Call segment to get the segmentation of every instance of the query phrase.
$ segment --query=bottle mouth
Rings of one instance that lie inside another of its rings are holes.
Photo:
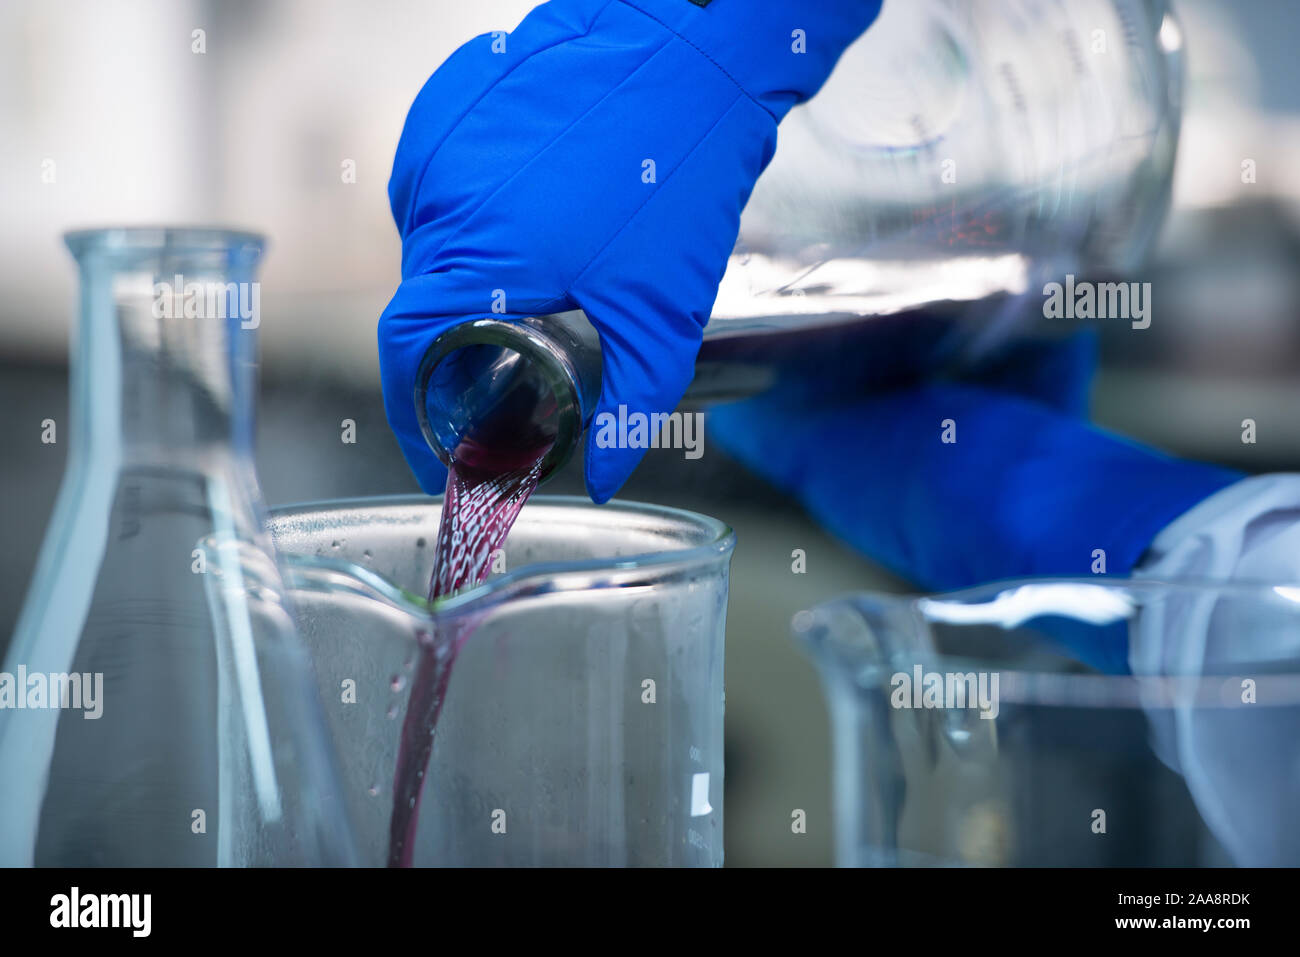
[[[578,444],[594,401],[590,371],[583,372],[581,352],[557,323],[547,323],[546,319],[518,320],[480,319],[459,324],[439,336],[426,351],[417,373],[414,400],[421,431],[428,444],[445,466],[456,462],[487,470],[506,471],[529,466],[540,458],[540,476],[543,481],[568,462]]]

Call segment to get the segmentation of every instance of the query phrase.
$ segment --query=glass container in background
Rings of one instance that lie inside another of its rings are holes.
[[[430,608],[426,600],[441,509],[436,498],[384,498],[309,505],[273,510],[270,527],[287,566],[302,636],[313,658],[324,704],[342,762],[346,790],[363,862],[382,866],[387,858],[399,741],[421,656],[451,633],[465,637],[451,665],[423,789],[414,858],[416,866],[718,866],[723,862],[723,652],[729,564],[735,536],[723,523],[684,511],[618,502],[597,507],[582,499],[539,496],[524,507],[487,582]]]
[[[927,598],[866,594],[827,603],[795,617],[795,634],[810,652],[823,679],[832,724],[836,861],[847,866],[983,865],[988,866],[1295,866],[1300,863],[1300,748],[1300,590],[1290,586],[1114,581],[1043,580],[1005,583]],[[1159,662],[1160,675],[1102,675],[1072,661],[1069,648],[1133,641],[1139,661]]]
[[[71,233],[66,240],[81,269],[80,311],[72,357],[72,422],[48,424],[70,446],[66,476],[4,667],[17,697],[0,714],[0,864],[131,866],[338,864],[352,861],[351,840],[324,720],[264,526],[253,452],[261,237],[212,229],[124,228]]]

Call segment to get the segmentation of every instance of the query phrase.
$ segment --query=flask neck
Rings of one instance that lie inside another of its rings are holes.
[[[107,230],[70,235],[68,242],[81,268],[81,298],[72,373],[74,449],[99,461],[208,470],[252,461],[260,290],[254,276],[261,246],[253,237],[220,232]]]

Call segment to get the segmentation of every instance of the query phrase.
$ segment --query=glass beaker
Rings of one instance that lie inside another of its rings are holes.
[[[441,505],[435,498],[377,498],[273,510],[269,527],[285,560],[303,638],[312,655],[337,747],[363,862],[379,865],[388,860],[399,742],[416,677],[428,652],[446,648],[438,636],[464,636],[451,666],[420,805],[414,857],[415,865],[721,865],[723,857],[723,636],[733,532],[720,522],[682,511],[621,502],[596,507],[584,499],[537,496],[523,508],[486,583],[440,603],[431,611],[426,599]]]
[[[823,678],[831,716],[834,770],[833,797],[837,862],[849,866],[985,865],[1004,866],[1268,866],[1300,864],[1300,747],[1300,590],[1292,586],[1126,580],[1025,580],[932,597],[864,595],[837,600],[796,616],[795,633],[810,652]],[[1140,650],[1136,660],[1162,663],[1149,674],[1101,675],[1073,661],[1069,648],[1127,641]]]
[[[213,229],[119,228],[71,233],[66,241],[81,270],[80,314],[74,337],[67,471],[0,682],[0,865],[205,865],[346,863],[352,860],[350,833],[309,661],[296,637],[264,519],[252,455],[260,292],[255,273],[264,245],[257,235]]]

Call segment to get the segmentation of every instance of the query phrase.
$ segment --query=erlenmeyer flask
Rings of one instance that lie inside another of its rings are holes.
[[[337,787],[337,772],[308,661],[300,648],[266,529],[252,454],[260,291],[254,275],[263,249],[260,236],[216,230],[143,228],[76,232],[66,238],[81,270],[80,314],[72,365],[72,416],[68,469],[0,683],[0,865],[195,865],[348,863],[353,859],[350,832]]]

